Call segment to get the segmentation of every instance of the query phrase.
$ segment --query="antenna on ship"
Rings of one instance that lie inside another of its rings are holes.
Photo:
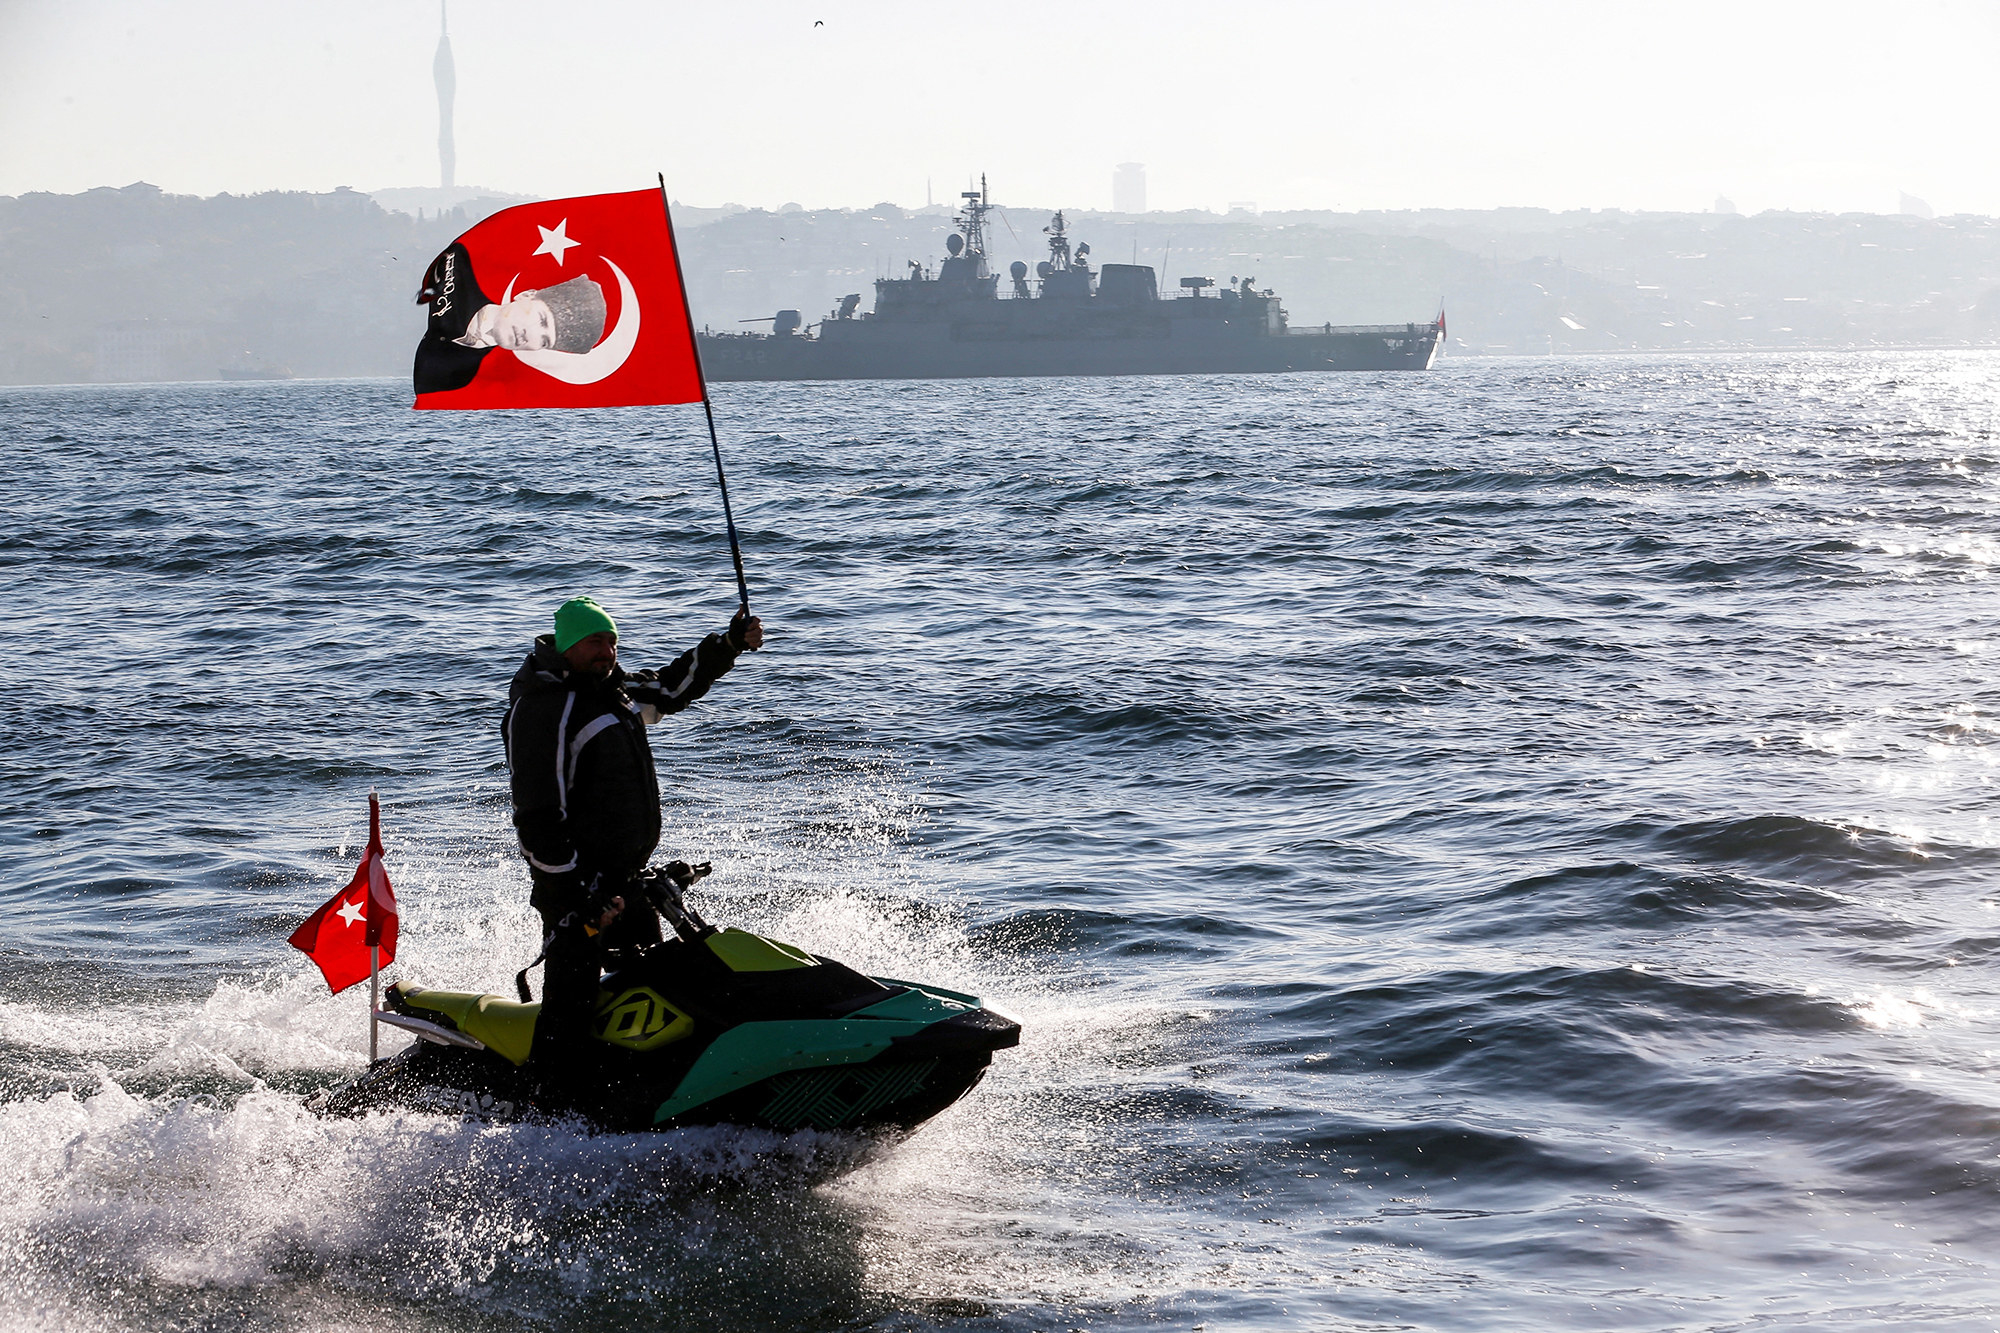
[[[986,278],[985,216],[990,210],[985,175],[981,174],[979,190],[968,189],[960,194],[965,206],[957,219],[963,240],[964,253],[974,261],[973,277]]]

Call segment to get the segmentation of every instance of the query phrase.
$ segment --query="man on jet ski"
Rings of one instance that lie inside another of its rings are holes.
[[[512,681],[503,732],[510,773],[514,822],[533,883],[531,901],[546,925],[544,996],[529,1063],[549,1077],[574,1067],[587,1054],[604,949],[660,940],[659,915],[634,883],[658,844],[661,832],[660,792],[645,728],[699,700],[742,653],[762,647],[761,620],[739,612],[725,632],[711,633],[661,671],[626,672],[617,664],[617,625],[594,599],[579,596],[557,608],[553,634],[541,635]]]

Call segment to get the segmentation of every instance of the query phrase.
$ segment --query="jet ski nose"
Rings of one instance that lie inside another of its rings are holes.
[[[999,1012],[987,1008],[983,1008],[949,1022],[962,1022],[966,1028],[990,1035],[989,1050],[1009,1049],[1019,1045],[1022,1028],[1018,1020]]]
[[[916,1033],[894,1039],[891,1043],[899,1058],[911,1059],[987,1053],[1018,1046],[1022,1027],[1016,1020],[986,1008],[967,1009],[932,1023]]]

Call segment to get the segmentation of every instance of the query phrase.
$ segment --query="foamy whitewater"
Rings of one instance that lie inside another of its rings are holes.
[[[0,581],[15,686],[0,697],[0,1330],[347,1330],[1763,1329],[2000,1327],[1999,689],[2000,356],[1857,354],[1445,362],[1432,374],[720,387],[716,406],[754,594],[771,644],[655,735],[668,801],[665,854],[715,862],[699,910],[870,970],[971,991],[1022,1019],[1026,1035],[967,1099],[896,1146],[720,1129],[625,1137],[398,1114],[323,1121],[305,1103],[367,1062],[363,992],[332,997],[284,937],[351,872],[379,788],[404,940],[392,977],[503,992],[539,943],[509,825],[498,727],[508,676],[557,601],[588,590],[615,611],[628,664],[658,663],[727,620],[734,594],[700,409],[418,415],[391,381],[0,390],[8,450]]]

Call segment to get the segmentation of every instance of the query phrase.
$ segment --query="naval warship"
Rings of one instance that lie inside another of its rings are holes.
[[[1152,266],[1108,263],[1092,268],[1087,242],[1072,247],[1062,212],[1046,228],[1050,253],[1030,277],[1026,263],[1014,261],[1005,292],[986,262],[986,220],[992,206],[983,177],[980,190],[966,192],[942,261],[933,268],[911,261],[906,276],[876,280],[874,311],[857,313],[861,296],[849,294],[823,319],[807,325],[796,309],[777,312],[771,333],[700,332],[696,337],[703,370],[711,381],[1172,374],[1347,370],[1424,370],[1432,365],[1446,332],[1443,315],[1423,324],[1292,327],[1275,292],[1255,289],[1252,279],[1219,287],[1208,277],[1182,277],[1176,294],[1163,300]]]

